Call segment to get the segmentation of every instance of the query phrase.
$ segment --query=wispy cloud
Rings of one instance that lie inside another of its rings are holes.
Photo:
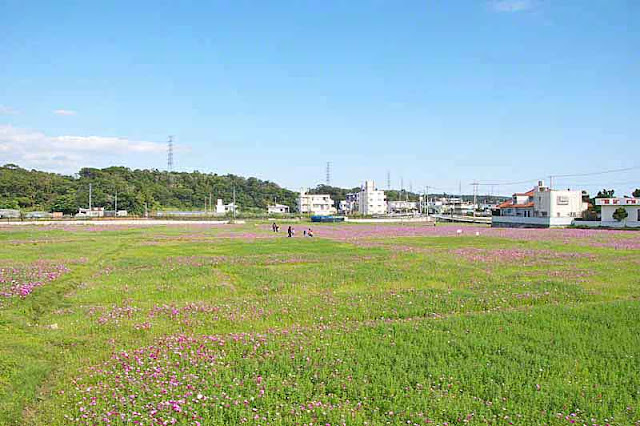
[[[70,110],[61,109],[57,109],[52,112],[57,115],[68,116],[72,116],[76,115],[76,111]]]
[[[491,0],[489,4],[494,11],[499,12],[519,12],[528,10],[533,9],[535,5],[533,0]]]
[[[0,105],[0,114],[7,115],[11,115],[18,114],[18,111],[13,108],[4,105]]]
[[[80,167],[91,166],[96,167],[117,164],[135,164],[144,167],[151,167],[163,164],[167,145],[163,143],[135,140],[125,138],[98,136],[77,136],[71,135],[51,136],[41,132],[5,125],[0,125],[0,151],[3,163],[14,163],[27,168],[38,168],[63,172],[76,172]]]

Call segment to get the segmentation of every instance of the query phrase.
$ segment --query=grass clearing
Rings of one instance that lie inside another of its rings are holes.
[[[638,237],[633,233],[581,230],[499,230],[465,227],[463,236],[456,235],[456,227],[329,225],[314,226],[316,238],[290,238],[270,232],[268,223],[220,227],[194,226],[73,230],[42,228],[0,230],[0,267],[14,278],[0,281],[4,296],[0,302],[0,418],[2,424],[216,424],[571,424],[640,424],[640,294]],[[43,277],[30,272],[38,264],[45,276],[51,267],[64,273]],[[19,280],[27,292],[9,294]]]

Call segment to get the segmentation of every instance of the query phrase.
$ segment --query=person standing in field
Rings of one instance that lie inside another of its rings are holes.
[[[309,228],[307,232],[307,234],[309,237],[313,237],[313,232],[311,228]]]
[[[290,226],[289,226],[287,231],[288,235],[289,238],[293,237],[293,232],[294,232],[292,227]]]

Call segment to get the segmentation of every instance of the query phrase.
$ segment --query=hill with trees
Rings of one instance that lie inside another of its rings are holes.
[[[92,205],[114,209],[116,191],[118,207],[134,214],[143,214],[146,206],[149,210],[172,209],[191,210],[204,208],[205,200],[211,196],[214,201],[219,197],[227,203],[232,201],[234,188],[236,193],[236,202],[243,211],[263,210],[276,199],[278,203],[287,205],[294,209],[297,201],[297,193],[281,187],[274,183],[251,177],[247,178],[234,175],[221,175],[197,172],[169,172],[157,170],[133,170],[125,167],[93,168],[83,168],[74,176],[24,169],[11,163],[0,167],[0,208],[9,208],[27,210],[60,211],[69,214],[77,212],[79,207],[88,207],[89,184],[92,184]]]

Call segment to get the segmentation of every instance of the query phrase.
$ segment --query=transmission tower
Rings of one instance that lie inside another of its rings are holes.
[[[167,166],[167,170],[170,174],[171,173],[173,169],[173,136],[169,136],[168,139]]]
[[[329,186],[330,186],[331,178],[331,162],[327,162],[326,165],[326,185]]]

